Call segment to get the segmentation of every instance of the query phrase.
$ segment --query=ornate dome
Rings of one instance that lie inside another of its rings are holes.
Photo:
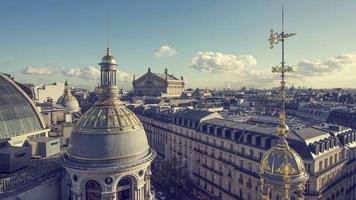
[[[148,154],[149,148],[145,132],[139,120],[131,111],[121,104],[114,104],[116,105],[104,106],[96,106],[87,111],[79,120],[71,135],[71,145],[69,146],[68,153],[73,157],[97,160],[113,160],[111,159],[127,160],[131,157],[135,158],[141,158]]]
[[[71,112],[76,112],[80,111],[80,109],[79,104],[77,100],[71,93],[69,87],[68,81],[65,82],[65,87],[64,94],[58,98],[60,99],[57,100],[57,104],[59,104],[63,106],[66,110],[66,111]]]
[[[286,185],[289,187],[297,188],[304,187],[304,185],[309,176],[305,169],[304,163],[300,156],[292,149],[288,145],[286,138],[289,128],[282,119],[282,122],[278,125],[277,129],[277,133],[279,137],[277,144],[268,150],[263,156],[261,163],[261,171],[260,175],[264,182],[268,185],[274,186],[274,190],[285,190]],[[282,114],[282,118],[284,119],[284,114]]]
[[[66,166],[82,168],[104,168],[106,167],[123,169],[129,166],[133,166],[138,164],[152,161],[156,153],[149,147],[146,134],[140,121],[133,112],[128,109],[118,98],[118,88],[115,80],[116,70],[114,66],[116,62],[111,55],[110,49],[108,49],[102,63],[100,63],[102,76],[101,84],[99,92],[101,97],[96,104],[80,117],[75,126],[70,137],[69,147],[65,155],[62,157],[61,162]],[[111,56],[113,59],[104,60]]]
[[[304,164],[301,158],[294,150],[289,147],[285,147],[278,144],[274,146],[265,153],[262,159],[262,166],[263,175],[267,183],[269,180],[275,184],[281,183],[283,186],[284,181],[288,180],[292,181],[296,183],[301,182],[301,183],[305,181],[305,178],[308,178],[308,175],[305,169]]]

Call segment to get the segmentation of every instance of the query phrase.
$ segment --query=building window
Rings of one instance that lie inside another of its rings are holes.
[[[132,187],[132,183],[130,179],[126,177],[127,178],[122,178],[119,182],[117,186],[117,190],[118,194],[117,193],[118,199],[129,200],[133,197],[131,197],[132,190],[131,192]]]
[[[101,194],[101,187],[99,183],[93,180],[89,180],[86,184],[86,200],[100,200],[102,199]]]

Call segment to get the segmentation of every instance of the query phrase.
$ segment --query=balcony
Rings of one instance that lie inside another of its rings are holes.
[[[217,170],[216,170],[212,167],[210,167],[204,164],[202,164],[202,166],[210,171],[215,173],[221,176],[223,176],[223,173]]]

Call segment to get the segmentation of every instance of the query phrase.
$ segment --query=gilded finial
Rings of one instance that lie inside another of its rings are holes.
[[[112,53],[111,48],[107,48],[106,51],[106,56],[112,56]]]
[[[282,103],[281,110],[279,116],[280,123],[279,124],[277,128],[277,134],[280,136],[286,137],[287,134],[289,129],[286,123],[285,102],[286,95],[285,86],[286,85],[285,76],[286,73],[294,72],[294,67],[285,65],[284,50],[284,40],[289,37],[290,37],[296,34],[293,34],[295,33],[289,34],[284,33],[284,23],[283,6],[282,9],[282,32],[280,33],[276,33],[272,30],[271,29],[269,41],[271,50],[273,47],[274,49],[274,45],[279,43],[280,41],[282,44],[282,55],[281,66],[278,66],[272,67],[272,72],[281,74],[281,79],[280,84],[281,82],[280,91],[280,96]]]

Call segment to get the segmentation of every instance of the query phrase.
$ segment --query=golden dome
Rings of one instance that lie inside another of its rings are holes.
[[[309,176],[305,169],[304,163],[300,156],[292,149],[289,146],[285,138],[283,137],[279,139],[278,143],[267,151],[264,155],[261,161],[261,171],[260,175],[267,185],[272,185],[277,187],[274,189],[279,189],[283,190],[287,184],[291,187],[302,187],[305,183],[309,177]],[[281,131],[286,131],[288,127],[281,125]]]
[[[101,61],[101,63],[99,63],[100,65],[104,64],[113,65],[117,66],[117,62],[114,56],[113,56],[110,48],[107,48],[106,53],[106,55],[104,55]]]

